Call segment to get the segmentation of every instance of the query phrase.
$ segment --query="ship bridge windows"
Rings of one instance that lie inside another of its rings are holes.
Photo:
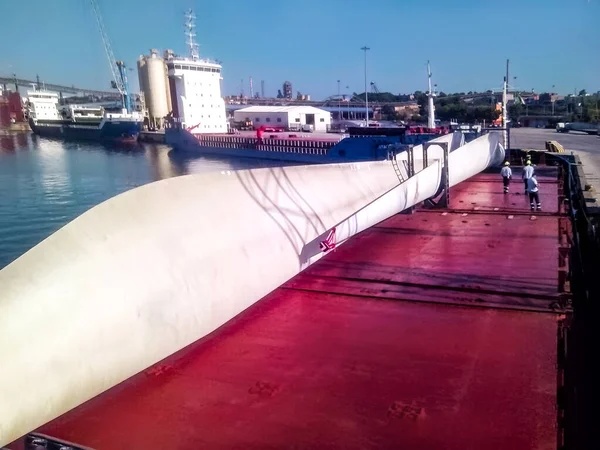
[[[182,65],[178,64],[175,64],[175,69],[182,69]]]

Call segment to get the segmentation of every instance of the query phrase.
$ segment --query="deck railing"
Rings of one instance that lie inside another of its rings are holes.
[[[557,366],[559,370],[557,398],[558,420],[558,449],[585,449],[600,448],[600,439],[596,429],[597,381],[600,377],[598,358],[598,343],[600,339],[600,243],[598,224],[600,216],[589,208],[585,193],[585,181],[580,159],[573,155],[546,153],[544,157],[549,164],[556,164],[561,167],[562,187],[559,191],[559,235],[560,239],[559,254],[559,290],[564,291],[560,286],[564,282],[568,283],[573,313],[565,316],[566,325],[561,327],[559,322]],[[561,272],[561,261],[566,267],[565,274]]]
[[[197,135],[197,139],[204,145],[219,148],[254,150],[260,151],[289,153],[319,155],[326,155],[329,149],[338,143],[333,141],[323,141],[303,139],[274,139],[268,138],[259,140],[256,138],[247,137],[229,136]]]

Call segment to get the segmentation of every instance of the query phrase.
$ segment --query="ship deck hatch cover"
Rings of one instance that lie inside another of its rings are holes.
[[[498,174],[480,174],[454,188],[449,211],[429,210],[397,215],[358,235],[209,336],[37,430],[65,440],[100,449],[157,448],[265,449],[278,448],[378,449],[383,448],[440,449],[510,449],[557,448],[557,357],[558,315],[551,307],[558,297],[558,228],[556,172],[538,175],[544,212],[532,218],[524,194],[503,195]]]

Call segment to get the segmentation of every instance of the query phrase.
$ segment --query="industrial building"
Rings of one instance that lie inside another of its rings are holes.
[[[140,87],[140,89],[144,95],[144,101],[148,114],[148,127],[151,129],[159,129],[164,127],[164,123],[165,117],[171,112],[171,102],[169,85],[167,75],[167,67],[164,59],[160,57],[157,50],[152,49],[149,56],[140,56],[137,64]]]
[[[305,129],[307,125],[314,131],[327,131],[331,124],[331,113],[322,109],[317,108],[310,106],[250,106],[250,107],[239,109],[233,113],[235,122],[251,121],[255,129],[264,126],[283,127],[289,130]]]
[[[292,83],[288,81],[285,81],[283,84],[283,97],[287,99],[292,99],[293,97],[293,92]]]

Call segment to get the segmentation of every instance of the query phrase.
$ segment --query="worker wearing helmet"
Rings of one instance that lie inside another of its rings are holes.
[[[503,178],[504,194],[508,194],[509,190],[510,181],[512,177],[512,171],[510,167],[510,162],[506,161],[503,166],[500,173]]]
[[[537,209],[539,212],[541,209],[541,203],[539,199],[539,191],[538,182],[536,178],[535,174],[527,179],[527,190],[529,194],[531,212]]]
[[[525,192],[526,194],[528,191],[528,181],[534,174],[534,166],[532,165],[531,160],[528,159],[523,169],[522,178],[524,182]]]

